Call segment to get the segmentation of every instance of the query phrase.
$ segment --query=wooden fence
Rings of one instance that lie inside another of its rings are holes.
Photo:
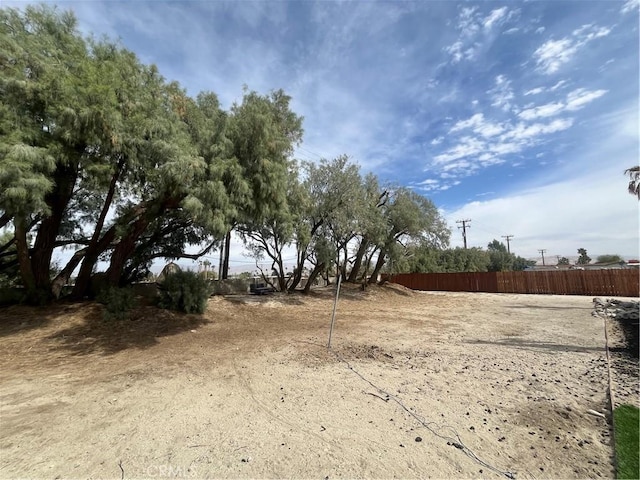
[[[383,275],[383,279],[415,290],[432,291],[456,291],[502,293],[586,295],[593,296],[619,296],[636,297],[640,296],[639,271],[635,269],[612,269],[606,270],[531,271],[509,272],[454,273],[403,274],[391,275]]]

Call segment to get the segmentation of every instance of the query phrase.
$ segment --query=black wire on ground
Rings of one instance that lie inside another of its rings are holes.
[[[468,447],[464,444],[456,430],[453,427],[446,425],[441,426],[434,422],[427,422],[425,418],[412,411],[399,399],[376,385],[360,373],[345,359],[333,350],[329,349],[330,352],[350,370],[365,382],[387,398],[382,400],[392,400],[430,432],[437,437],[441,439],[446,440],[448,445],[451,445],[460,450],[466,455],[480,465],[496,473],[513,480],[516,478],[516,472],[504,471],[482,460]],[[446,428],[451,429],[453,436],[442,435],[439,431]]]

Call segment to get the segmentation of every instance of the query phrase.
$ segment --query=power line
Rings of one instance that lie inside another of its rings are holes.
[[[514,237],[514,235],[505,235],[507,236],[502,236],[502,238],[505,238],[507,243],[508,253],[510,253],[510,239]]]
[[[321,155],[307,149],[301,146],[296,147],[300,150],[302,150],[317,157],[320,159],[324,158]]]
[[[542,256],[542,260],[543,266],[545,266],[545,262],[544,253],[548,250],[544,249],[539,249],[538,252],[540,252]]]
[[[471,227],[467,224],[471,222],[471,219],[466,219],[462,220],[457,220],[456,223],[461,223],[463,227],[458,227],[459,229],[462,228],[462,233],[464,245],[464,248],[467,249],[467,242],[466,229]]]

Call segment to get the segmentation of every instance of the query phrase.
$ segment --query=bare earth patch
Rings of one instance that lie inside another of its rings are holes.
[[[15,307],[0,309],[0,478],[63,478],[439,478],[504,477],[512,474],[519,478],[589,478],[614,476],[608,420],[586,411],[606,412],[607,376],[602,319],[592,317],[590,297],[454,293],[417,293],[394,285],[362,291],[346,287],[338,305],[332,353],[326,347],[332,305],[332,289],[321,290],[311,295],[212,297],[205,316],[187,316],[141,307],[128,322],[102,322],[99,305],[93,303],[60,305],[44,309]]]

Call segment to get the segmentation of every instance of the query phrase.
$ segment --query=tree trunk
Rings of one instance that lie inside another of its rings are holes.
[[[222,280],[223,278],[224,262],[224,254],[226,246],[225,244],[226,234],[225,236],[221,242],[220,250],[219,267],[218,271],[219,275],[218,276],[218,280]]]
[[[73,272],[78,265],[81,261],[86,251],[87,248],[76,251],[70,260],[60,273],[58,274],[52,282],[51,289],[52,293],[55,298],[59,298],[61,294],[62,290],[64,286],[69,280]]]
[[[106,285],[114,287],[118,286],[127,260],[135,250],[137,240],[142,234],[148,226],[150,222],[150,218],[148,214],[144,214],[135,221],[132,228],[118,243],[115,247],[111,256],[110,265],[106,273]]]
[[[288,292],[293,292],[300,282],[302,278],[304,266],[304,263],[307,257],[307,247],[301,249],[300,244],[297,244],[297,262],[292,275],[291,282],[288,288]]]
[[[355,283],[359,274],[362,264],[363,259],[369,244],[368,238],[363,237],[358,249],[355,260],[347,281],[351,283]]]
[[[31,260],[29,253],[29,247],[27,243],[27,236],[26,219],[22,216],[15,216],[14,221],[17,256],[21,278],[27,292],[27,296],[30,298],[34,295],[36,288],[36,284],[32,269]]]
[[[72,162],[68,165],[58,164],[53,176],[54,190],[45,196],[45,201],[50,209],[50,215],[41,221],[35,241],[31,261],[34,280],[36,289],[49,293],[51,288],[50,269],[52,255],[65,211],[71,198],[76,181],[77,173],[77,165]]]
[[[106,285],[115,287],[119,285],[126,262],[136,250],[136,243],[152,221],[154,219],[164,215],[166,211],[178,208],[184,197],[166,197],[159,203],[145,203],[144,206],[138,206],[137,211],[138,218],[134,221],[125,234],[116,245],[111,256],[110,265],[106,273]]]
[[[121,169],[124,165],[124,161],[121,157],[116,166],[116,170],[112,176],[106,198],[89,244],[86,251],[72,294],[73,298],[81,298],[88,294],[89,283],[92,272],[99,256],[102,252],[98,250],[98,245],[103,226],[114,196]]]
[[[315,280],[318,276],[326,267],[325,263],[324,262],[317,265],[315,266],[312,272],[311,272],[303,290],[304,294],[309,292],[311,287]]]
[[[374,270],[369,281],[369,285],[377,282],[377,278],[381,270],[385,263],[386,259],[385,260],[386,255],[385,251],[381,250],[378,256]]]
[[[277,263],[278,267],[278,275],[279,291],[282,292],[286,292],[287,290],[287,283],[285,275],[284,268],[281,258],[280,258]]]
[[[226,235],[225,239],[224,262],[223,264],[222,279],[228,279],[229,271],[230,244],[231,238],[231,230],[229,230]]]

